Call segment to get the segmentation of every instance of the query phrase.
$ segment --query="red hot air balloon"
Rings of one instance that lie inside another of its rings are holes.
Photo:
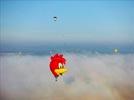
[[[52,73],[56,79],[57,82],[57,79],[59,76],[64,74],[67,70],[64,65],[66,64],[66,60],[63,56],[62,54],[56,54],[52,56],[51,55],[51,60],[49,65],[50,67],[50,69]]]

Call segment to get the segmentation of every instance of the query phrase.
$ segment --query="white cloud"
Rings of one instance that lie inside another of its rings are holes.
[[[67,54],[63,55],[66,57],[67,61],[67,65],[68,71],[64,76],[59,78],[57,82],[55,80],[49,69],[49,65],[50,57],[48,56],[40,56],[24,55],[18,56],[20,55],[13,55],[15,54],[11,55],[0,56],[1,80],[0,90],[4,98],[15,100],[19,100],[23,99],[28,100],[76,100],[74,99],[81,100],[90,100],[88,99],[95,100],[130,100],[134,99],[133,93],[134,93],[134,54],[129,55],[131,54],[123,55],[124,54],[116,55],[106,55],[102,54],[92,55],[85,56],[87,55]]]

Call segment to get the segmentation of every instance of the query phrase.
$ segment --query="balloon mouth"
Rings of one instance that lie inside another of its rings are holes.
[[[65,68],[61,68],[59,69],[55,69],[56,74],[59,75],[63,75],[66,71],[67,73],[67,69]]]

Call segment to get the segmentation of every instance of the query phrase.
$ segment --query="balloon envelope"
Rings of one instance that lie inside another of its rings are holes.
[[[55,22],[57,19],[57,17],[55,16],[53,18]]]

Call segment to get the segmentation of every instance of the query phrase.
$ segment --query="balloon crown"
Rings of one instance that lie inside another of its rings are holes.
[[[55,54],[54,56],[51,56],[51,61],[61,62],[61,63],[65,64],[66,63],[66,59],[64,58],[62,54],[57,54],[59,53]]]

